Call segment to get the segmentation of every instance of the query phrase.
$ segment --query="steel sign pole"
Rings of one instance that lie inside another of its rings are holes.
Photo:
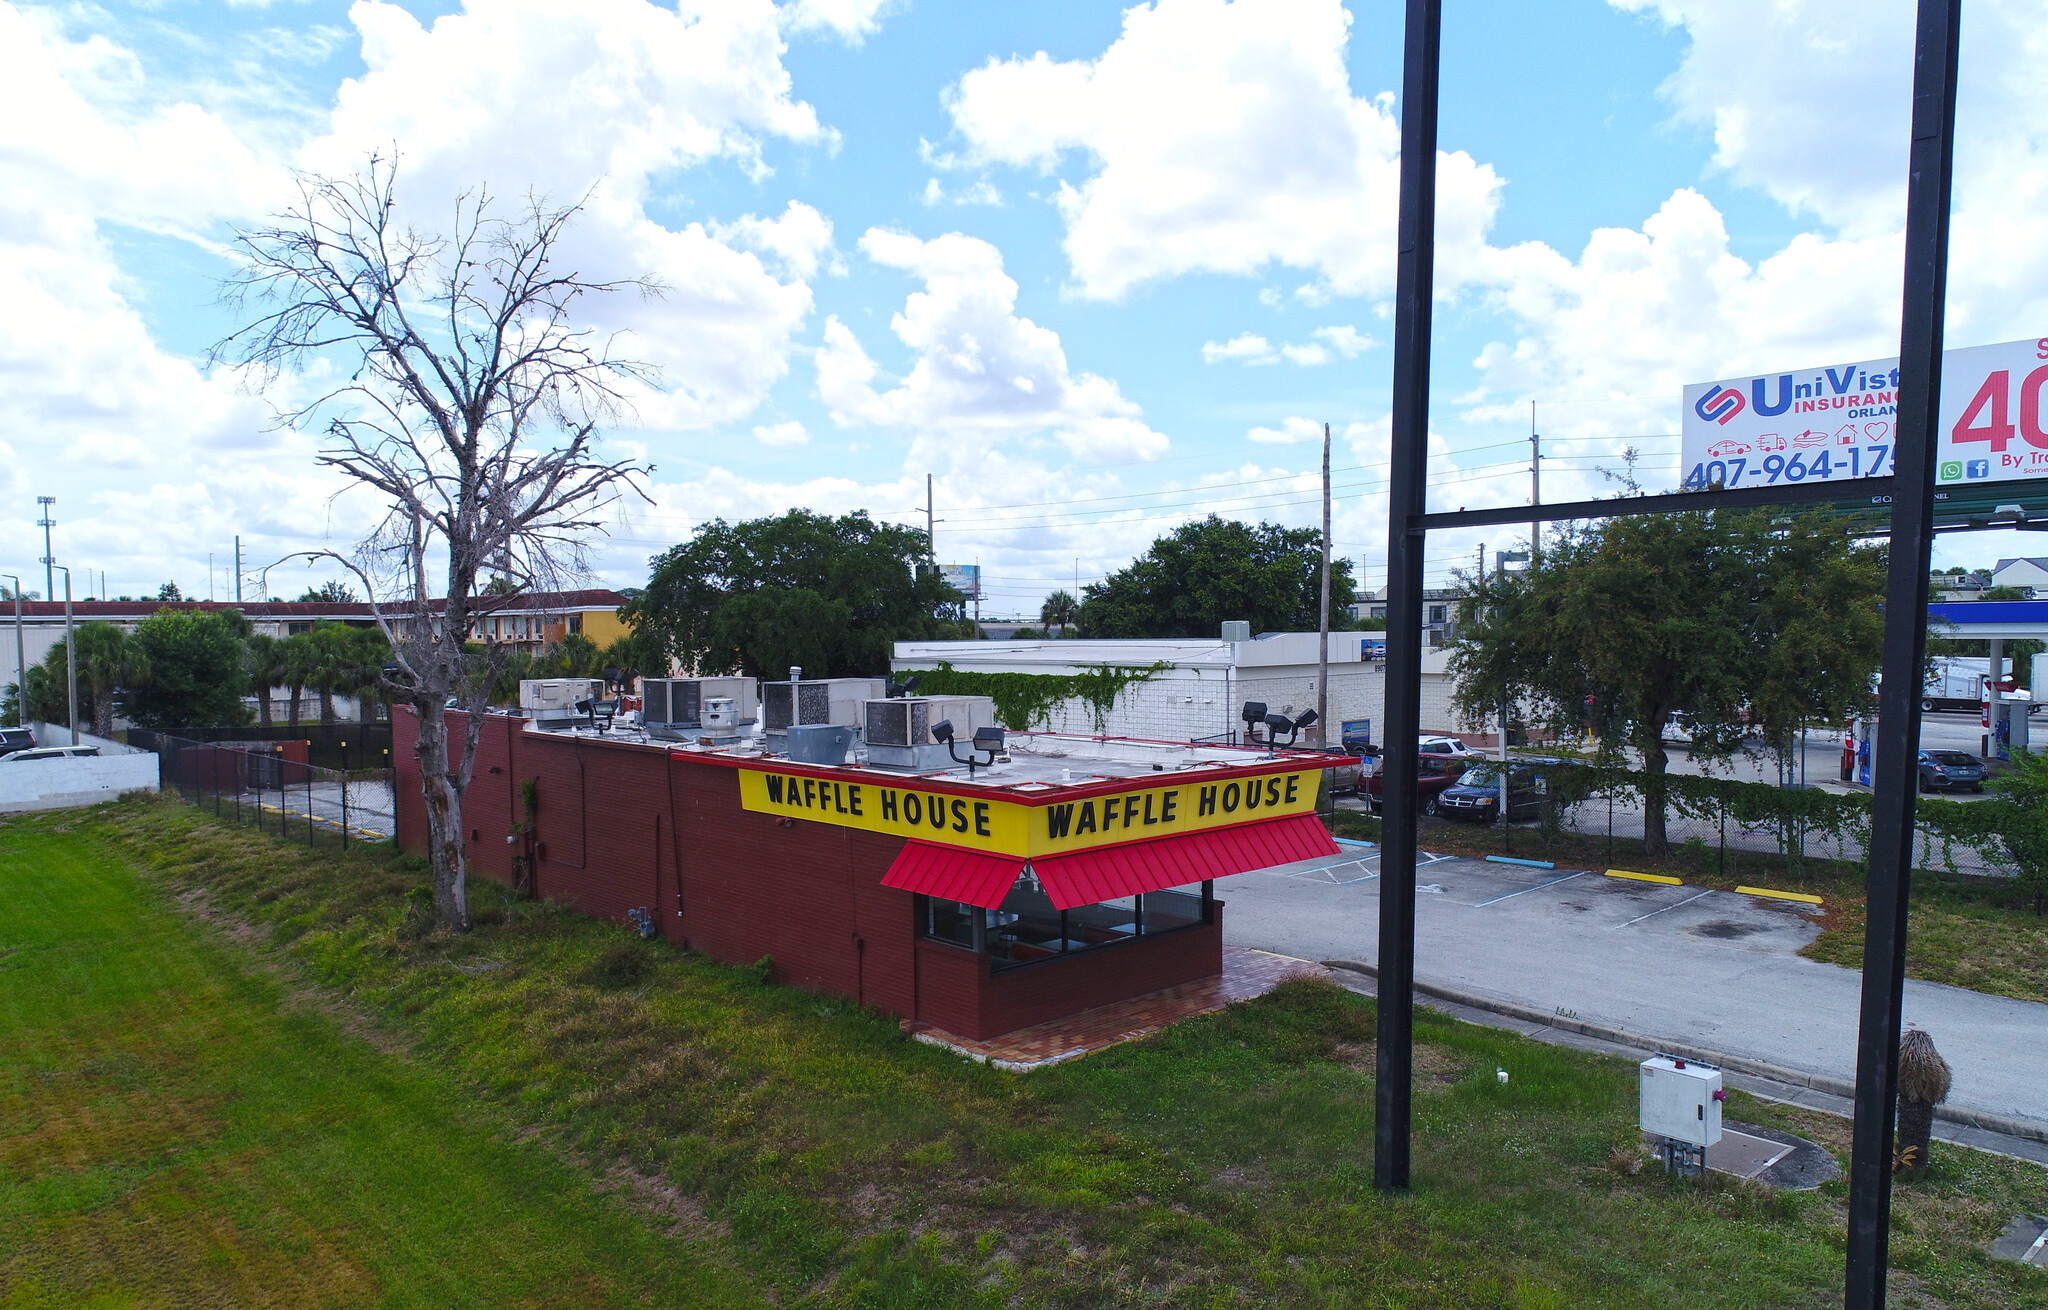
[[[1914,817],[1935,481],[1936,430],[1939,411],[1961,0],[1920,0],[1917,19],[1894,481],[1871,841],[1868,860],[1866,944],[1863,963],[1844,1303],[1851,1310],[1878,1310],[1885,1304],[1891,1174]]]
[[[1409,1185],[1416,874],[1416,792],[1419,719],[1424,534],[1417,521],[1424,511],[1430,373],[1441,0],[1407,0],[1405,22],[1391,456],[1388,567],[1386,730],[1380,894],[1374,1184],[1380,1190],[1404,1190]]]

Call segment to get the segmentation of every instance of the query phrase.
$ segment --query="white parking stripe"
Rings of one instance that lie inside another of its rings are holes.
[[[1700,892],[1685,900],[1638,917],[1622,924],[1612,926],[1609,930],[1614,930],[1641,922],[1649,918],[1683,906],[1703,897],[1712,894],[1712,889]]]
[[[1587,871],[1582,870],[1568,874],[1528,887],[1483,901],[1475,904],[1474,908],[1483,907],[1551,886],[1585,875]]]

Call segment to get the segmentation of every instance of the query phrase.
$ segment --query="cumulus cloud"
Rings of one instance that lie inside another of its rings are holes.
[[[782,8],[783,20],[789,30],[796,32],[823,30],[831,31],[852,45],[860,45],[867,37],[878,31],[883,17],[892,6],[892,0],[795,0]]]
[[[809,443],[810,435],[800,421],[790,420],[767,425],[757,425],[752,430],[752,434],[759,443],[765,446],[777,448],[788,448],[804,446]]]
[[[669,227],[648,213],[649,190],[667,174],[720,161],[765,179],[764,141],[831,148],[836,138],[793,92],[782,58],[786,14],[764,0],[685,1],[679,7],[611,0],[566,9],[525,0],[476,0],[426,27],[398,6],[362,0],[349,11],[365,70],[339,87],[332,105],[240,120],[235,88],[154,83],[134,54],[103,36],[71,34],[93,14],[0,6],[0,281],[11,312],[0,328],[0,363],[13,413],[40,434],[30,461],[89,452],[96,475],[92,495],[66,495],[61,547],[117,571],[132,551],[136,570],[159,575],[242,533],[253,555],[356,534],[374,507],[331,498],[339,484],[312,459],[316,440],[270,430],[269,406],[158,343],[109,235],[117,227],[170,235],[213,249],[225,222],[249,222],[280,206],[293,166],[350,174],[371,151],[401,151],[405,217],[430,231],[443,227],[454,195],[486,187],[509,209],[531,188],[554,202],[586,206],[562,258],[592,279],[651,276],[665,293],[586,302],[592,328],[627,334],[620,351],[657,365],[660,384],[633,397],[641,422],[666,429],[704,428],[745,418],[786,371],[793,339],[812,310],[809,280],[837,265],[829,219],[802,201],[762,214]],[[824,25],[851,35],[880,10],[859,4],[818,10]],[[52,465],[37,484],[63,490],[62,466]],[[0,532],[29,534],[26,523],[0,517]]]
[[[1311,333],[1312,340],[1306,343],[1282,343],[1276,346],[1262,335],[1246,332],[1221,343],[1206,341],[1200,350],[1205,363],[1234,362],[1250,366],[1274,364],[1284,359],[1299,366],[1310,367],[1329,363],[1333,357],[1354,358],[1370,347],[1371,341],[1347,325],[1320,328]]]
[[[1468,399],[1470,417],[1501,419],[1524,413],[1529,395],[1608,402],[1573,414],[1575,431],[1618,435],[1667,430],[1675,398],[1685,383],[1830,359],[1892,355],[1898,346],[1912,38],[1909,8],[1879,11],[1840,0],[1696,2],[1692,0],[1612,0],[1620,8],[1652,10],[1689,33],[1691,44],[1665,91],[1682,120],[1712,126],[1717,167],[1821,225],[1755,262],[1734,254],[1722,214],[1699,191],[1681,188],[1637,229],[1598,229],[1575,258],[1534,243],[1490,255],[1489,293],[1522,327],[1516,340],[1489,345],[1477,359],[1484,381]],[[1957,346],[2035,334],[2048,311],[2048,88],[2036,74],[2048,45],[2038,6],[1987,0],[1965,22],[1950,255],[1948,337]]]
[[[1251,364],[1268,364],[1276,362],[1279,356],[1265,337],[1250,333],[1243,333],[1223,343],[1205,342],[1201,351],[1205,364],[1229,361]]]
[[[482,0],[424,26],[403,8],[377,0],[358,0],[349,13],[361,34],[366,73],[341,84],[329,131],[302,150],[305,163],[326,172],[353,172],[369,152],[400,144],[401,197],[416,222],[438,221],[458,194],[482,186],[537,192],[555,203],[584,202],[562,259],[595,280],[650,276],[665,289],[656,299],[617,296],[585,302],[593,327],[631,334],[621,349],[659,368],[661,385],[634,396],[638,419],[651,427],[694,429],[743,418],[787,370],[791,341],[813,307],[808,281],[831,255],[831,224],[814,207],[792,201],[780,215],[668,228],[647,214],[646,196],[657,176],[721,159],[763,178],[762,142],[771,138],[826,146],[834,139],[809,105],[793,97],[783,55],[782,16],[767,0],[722,0],[665,8],[639,0],[602,0],[566,7],[535,0]]]
[[[1323,434],[1323,424],[1303,417],[1289,416],[1283,420],[1279,428],[1253,427],[1247,433],[1248,439],[1256,443],[1267,444],[1294,444],[1313,441],[1320,441]]]
[[[849,328],[835,317],[829,319],[816,357],[820,395],[837,424],[887,426],[928,437],[943,435],[948,451],[964,437],[986,442],[1049,437],[1083,460],[1150,459],[1164,455],[1169,441],[1142,421],[1140,407],[1123,396],[1114,380],[1071,371],[1057,333],[1016,314],[1017,283],[1004,272],[1001,254],[990,243],[955,232],[928,240],[883,228],[870,228],[858,246],[875,264],[903,271],[924,283],[891,319],[892,330],[915,360],[898,386],[877,390],[878,367]]]
[[[1317,288],[1342,294],[1384,294],[1392,289],[1400,137],[1391,96],[1353,96],[1345,63],[1350,17],[1338,0],[1160,0],[1126,10],[1121,36],[1096,59],[1057,61],[1044,54],[990,62],[966,74],[946,93],[946,104],[965,149],[962,166],[997,164],[1051,171],[1071,152],[1086,157],[1087,176],[1077,185],[1061,180],[1056,201],[1066,225],[1065,245],[1076,287],[1084,296],[1115,301],[1142,283],[1198,271],[1253,275],[1275,265],[1311,273]],[[1439,277],[1452,284],[1472,275],[1499,198],[1499,178],[1461,151],[1440,157],[1438,208]]]

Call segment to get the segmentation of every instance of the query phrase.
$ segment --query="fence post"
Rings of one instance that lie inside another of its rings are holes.
[[[314,844],[313,805],[313,775],[312,770],[309,766],[306,789],[307,813],[307,833],[309,850]]]
[[[342,847],[345,852],[348,847],[349,839],[348,776],[345,768],[340,781],[342,819]]]

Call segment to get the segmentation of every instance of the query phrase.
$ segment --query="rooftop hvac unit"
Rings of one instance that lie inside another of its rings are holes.
[[[520,687],[520,706],[525,715],[538,723],[565,722],[587,717],[575,707],[579,701],[603,699],[605,692],[604,679],[580,678],[522,680]]]
[[[759,711],[755,680],[741,675],[696,678],[642,679],[642,721],[655,735],[663,735],[662,729],[689,730],[713,726],[704,722],[708,707],[713,700],[729,701],[731,719],[723,726],[731,728],[754,719]]]
[[[884,697],[887,680],[880,678],[839,678],[802,681],[794,684],[784,681],[763,683],[761,690],[764,730],[770,733],[782,733],[792,726],[834,724],[851,728],[864,728],[863,702]]]
[[[976,729],[996,726],[993,698],[970,696],[910,697],[866,701],[864,711],[869,764],[925,772],[950,769],[958,766],[945,745],[936,742],[929,731],[934,723],[951,722],[956,741],[971,741]]]

